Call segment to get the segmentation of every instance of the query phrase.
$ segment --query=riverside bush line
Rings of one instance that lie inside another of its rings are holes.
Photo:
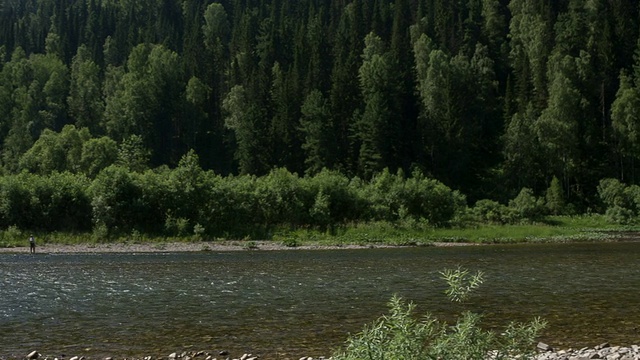
[[[349,178],[339,172],[324,170],[314,176],[299,176],[284,169],[275,169],[263,177],[246,175],[225,177],[200,168],[197,155],[191,152],[184,156],[175,170],[164,167],[138,172],[116,165],[105,168],[92,179],[84,175],[65,172],[46,175],[24,173],[0,176],[0,228],[5,229],[0,247],[20,243],[23,232],[34,231],[50,238],[52,233],[77,234],[92,233],[92,241],[106,241],[117,238],[128,238],[133,241],[143,241],[156,238],[201,240],[217,238],[236,239],[276,239],[294,245],[316,239],[320,242],[349,243],[384,243],[398,245],[414,245],[438,240],[491,242],[520,241],[537,237],[580,236],[580,228],[602,228],[608,225],[601,220],[581,220],[596,223],[580,225],[574,219],[569,231],[561,226],[553,226],[554,218],[548,218],[553,208],[547,207],[543,197],[536,197],[531,190],[525,188],[507,206],[491,200],[481,200],[469,208],[464,195],[416,171],[407,177],[401,170],[395,175],[386,170],[367,181],[356,177]],[[598,189],[609,210],[606,215],[625,213],[624,222],[632,224],[638,213],[635,188],[613,181],[603,181]]]
[[[401,172],[394,174],[385,171],[368,182],[355,177],[350,179],[340,173],[326,170],[313,177],[301,177],[284,169],[276,169],[262,177],[245,175],[224,177],[201,169],[196,154],[186,154],[176,169],[160,168],[138,173],[117,165],[108,166],[92,180],[81,174],[55,173],[47,176],[25,173],[0,177],[0,228],[16,227],[23,230],[73,232],[85,232],[92,231],[100,237],[135,233],[148,235],[179,236],[197,235],[206,237],[265,238],[276,228],[313,228],[322,229],[340,224],[379,221],[392,222],[401,219],[418,219],[433,225],[445,225],[466,207],[464,196],[440,183],[417,172],[408,177]]]

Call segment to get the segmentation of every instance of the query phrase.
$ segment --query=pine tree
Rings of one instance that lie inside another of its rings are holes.
[[[354,171],[357,167],[358,150],[356,146],[352,147],[348,132],[353,126],[352,120],[356,111],[361,108],[362,99],[360,91],[360,86],[357,76],[361,62],[361,56],[364,46],[364,37],[357,21],[359,17],[355,2],[345,7],[341,17],[339,25],[334,36],[333,59],[333,64],[331,76],[331,87],[329,96],[334,125],[337,139],[337,152],[341,158],[337,161],[348,171]]]
[[[619,171],[620,179],[635,182],[635,167],[634,165],[640,154],[640,117],[636,110],[640,107],[640,94],[636,85],[634,85],[630,76],[623,72],[620,74],[620,86],[615,99],[612,105],[612,111],[611,115],[613,135],[616,141],[614,150],[622,156],[622,166]],[[630,169],[625,172],[625,166],[628,162]]]
[[[81,46],[73,60],[71,68],[71,74],[70,91],[67,100],[69,107],[69,114],[75,121],[76,126],[88,128],[92,134],[99,134],[99,126],[104,109],[104,104],[102,100],[102,96],[100,78],[100,69],[97,64],[92,61],[89,49],[85,46]]]
[[[307,97],[301,108],[300,130],[304,137],[302,148],[306,155],[305,162],[307,174],[315,174],[319,172],[324,168],[332,168],[335,161],[335,138],[331,120],[330,108],[327,100],[320,91],[314,89]]]
[[[389,136],[394,120],[389,98],[392,93],[389,85],[393,83],[391,70],[392,62],[390,55],[385,49],[381,38],[370,32],[365,39],[366,45],[363,54],[363,63],[359,71],[359,78],[365,106],[362,116],[355,125],[354,132],[360,143],[358,163],[359,167],[359,173],[368,179],[383,169],[393,165],[392,160],[393,153],[392,146],[392,140]]]
[[[547,208],[551,214],[556,215],[562,215],[565,211],[566,206],[562,187],[558,178],[554,176],[546,192],[545,197],[545,203]]]

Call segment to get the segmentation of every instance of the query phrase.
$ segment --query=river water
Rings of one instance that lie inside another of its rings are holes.
[[[510,320],[529,320],[538,315],[550,323],[540,339],[556,347],[592,346],[605,341],[621,345],[640,344],[640,242],[590,244],[553,244],[352,250],[314,250],[131,254],[0,254],[0,358],[22,357],[33,349],[52,356],[72,355],[129,357],[148,355],[165,356],[174,351],[205,350],[211,351],[228,350],[234,355],[250,352],[266,359],[281,359],[328,355],[343,344],[347,336],[386,312],[388,300],[394,293],[416,303],[419,314],[429,312],[447,320],[455,319],[456,314],[465,309],[484,313],[486,327],[499,328]],[[485,282],[465,305],[452,305],[444,296],[445,285],[437,271],[460,266],[485,272]]]

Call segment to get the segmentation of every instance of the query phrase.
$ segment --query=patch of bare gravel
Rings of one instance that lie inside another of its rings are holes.
[[[212,251],[219,252],[223,251],[286,250],[311,250],[334,249],[359,249],[393,247],[385,245],[346,245],[340,246],[306,245],[291,247],[269,241],[235,242],[196,242],[192,243],[184,242],[154,243],[120,243],[98,244],[76,244],[72,245],[60,244],[38,244],[36,251],[38,253],[151,253],[174,252],[195,252]],[[28,253],[29,247],[0,248],[0,253]]]

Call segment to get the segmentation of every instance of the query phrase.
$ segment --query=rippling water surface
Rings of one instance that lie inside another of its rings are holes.
[[[580,347],[607,341],[619,344],[640,344],[640,243],[608,243],[601,244],[484,246],[478,247],[305,251],[139,254],[0,255],[0,358],[22,356],[35,348],[47,355],[129,356],[164,355],[181,350],[229,350],[234,354],[249,352],[262,355],[265,360],[327,355],[342,344],[348,333],[354,332],[386,311],[386,303],[394,293],[418,303],[418,310],[451,319],[463,308],[486,313],[486,326],[497,326],[509,320],[527,320],[539,315],[550,322],[542,340],[559,347]],[[444,284],[436,272],[458,265],[486,272],[486,282],[466,306],[450,305],[443,296]]]

